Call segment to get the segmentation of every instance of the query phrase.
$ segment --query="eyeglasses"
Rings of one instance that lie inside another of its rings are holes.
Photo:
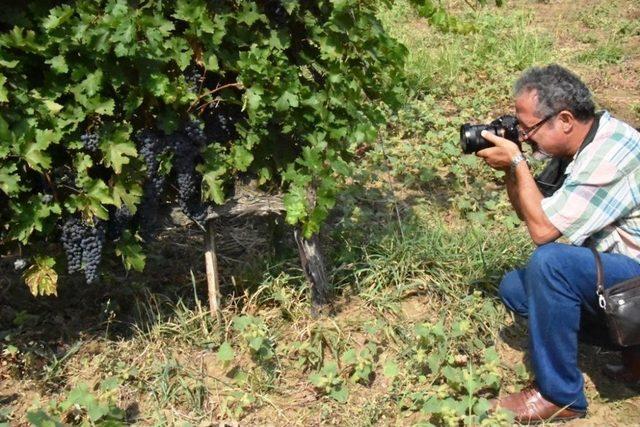
[[[518,128],[519,137],[522,142],[526,141],[543,125],[549,120],[553,117],[559,113],[552,113],[530,127],[526,128],[519,125]]]

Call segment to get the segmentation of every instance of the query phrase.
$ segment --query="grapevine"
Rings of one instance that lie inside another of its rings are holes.
[[[369,0],[286,0],[125,2],[118,0],[56,2],[54,7],[44,0],[37,0],[12,7],[0,20],[0,218],[5,225],[0,231],[2,253],[28,249],[30,259],[66,257],[68,272],[83,272],[89,282],[97,281],[100,261],[103,253],[119,253],[126,267],[142,268],[144,243],[155,236],[164,207],[174,203],[201,226],[211,205],[224,203],[232,184],[240,176],[255,176],[264,190],[283,192],[288,224],[299,226],[307,238],[318,232],[350,170],[353,149],[376,138],[376,128],[384,124],[385,112],[399,106],[403,93],[403,64],[407,50],[386,33],[376,18],[377,3]],[[52,242],[59,240],[60,254],[49,250]],[[307,196],[310,191],[318,196],[312,203]],[[52,259],[46,265],[64,266]]]

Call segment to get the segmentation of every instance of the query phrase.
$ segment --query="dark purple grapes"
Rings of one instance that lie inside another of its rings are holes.
[[[107,237],[111,240],[115,240],[121,237],[124,231],[128,229],[133,218],[133,215],[127,206],[123,204],[120,208],[112,207],[109,212],[109,220],[107,224]]]
[[[205,125],[204,130],[208,140],[224,144],[234,139],[238,136],[235,124],[240,121],[242,117],[242,113],[237,106],[220,104],[206,110],[202,117]]]
[[[101,261],[102,251],[105,239],[104,227],[101,221],[93,225],[88,224],[75,217],[71,217],[63,224],[61,239],[63,246],[67,256],[68,272],[73,273],[83,270],[87,284],[97,283],[99,277],[99,273],[98,269]]]
[[[96,226],[86,228],[85,235],[81,242],[82,252],[82,264],[86,280],[89,285],[97,282],[99,278],[98,268],[101,261],[102,251],[105,239],[104,227],[100,223]]]
[[[100,140],[99,136],[97,132],[87,132],[81,136],[81,140],[85,148],[90,152],[97,152],[99,149],[99,144]]]
[[[61,239],[62,244],[67,256],[67,268],[69,273],[80,271],[82,264],[82,251],[81,242],[84,236],[84,231],[85,227],[81,221],[75,217],[71,217],[63,224]]]
[[[196,145],[200,146],[206,143],[207,138],[204,132],[203,128],[203,124],[199,119],[195,119],[188,122],[184,127],[184,131],[188,138],[192,140]]]
[[[147,179],[144,185],[143,192],[143,196],[139,210],[139,218],[141,225],[141,231],[143,238],[148,239],[152,238],[155,231],[158,220],[159,203],[164,191],[165,177],[160,171],[161,156],[167,153],[170,147],[159,133],[149,129],[143,129],[136,134],[136,138],[138,143],[138,150],[145,163]]]
[[[170,136],[174,152],[173,163],[173,168],[176,179],[176,183],[178,192],[178,202],[181,209],[185,214],[198,223],[203,223],[206,216],[206,209],[201,200],[201,192],[202,176],[196,169],[202,145],[202,141],[203,135],[194,130],[190,133],[185,129],[186,136],[179,133],[174,134]],[[194,138],[187,136],[191,133],[195,133]]]
[[[188,67],[184,74],[190,92],[197,93],[200,91],[203,81],[203,75],[200,69],[197,66],[193,65]]]

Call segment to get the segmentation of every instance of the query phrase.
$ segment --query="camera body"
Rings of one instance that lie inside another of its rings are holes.
[[[460,129],[460,143],[463,153],[468,154],[475,153],[480,150],[494,146],[494,144],[488,141],[481,136],[481,132],[484,130],[509,140],[515,143],[520,147],[518,128],[518,123],[516,117],[511,115],[503,115],[488,124],[473,125],[468,123],[463,124]]]

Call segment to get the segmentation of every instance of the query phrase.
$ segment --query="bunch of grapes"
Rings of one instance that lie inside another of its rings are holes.
[[[101,260],[102,251],[105,239],[104,228],[101,223],[93,227],[87,228],[84,236],[81,242],[82,252],[82,262],[86,280],[88,284],[96,283],[99,278],[98,270]]]
[[[118,239],[129,226],[133,218],[133,215],[127,206],[123,204],[120,208],[111,207],[109,214],[109,221],[107,225],[107,236],[110,240],[114,240]]]
[[[206,217],[206,209],[201,200],[201,191],[202,175],[196,171],[196,167],[202,142],[201,134],[194,132],[189,132],[185,130],[187,136],[177,133],[171,135],[172,146],[174,150],[174,155],[173,166],[175,173],[178,190],[178,198],[179,206],[185,214],[198,223],[202,224]],[[194,134],[195,138],[188,137],[190,133]]]
[[[142,129],[135,135],[138,143],[138,150],[145,162],[147,179],[144,185],[143,191],[143,195],[139,210],[139,217],[141,221],[141,231],[145,239],[152,239],[158,217],[159,203],[163,193],[165,181],[165,176],[159,172],[161,156],[165,154],[169,148],[159,133],[149,129]]]
[[[138,143],[138,150],[145,162],[147,179],[151,184],[159,196],[161,195],[165,180],[164,176],[159,173],[160,157],[166,153],[168,149],[161,135],[149,129],[143,129],[136,134],[136,138]]]
[[[92,226],[75,217],[70,217],[63,225],[61,239],[67,258],[68,272],[72,273],[84,270],[86,282],[90,284],[97,282],[99,277],[98,270],[101,260],[102,251],[105,239],[104,227],[101,222],[97,222]]]
[[[93,153],[98,151],[100,139],[98,133],[94,131],[90,132],[86,131],[80,138],[86,150]]]
[[[188,67],[184,74],[190,92],[195,93],[199,93],[203,80],[203,75],[200,69],[197,66],[193,65]]]
[[[69,274],[80,271],[82,264],[82,251],[81,244],[84,234],[85,227],[81,220],[71,216],[63,225],[61,239],[62,244],[67,256],[67,265]]]
[[[237,133],[235,125],[242,117],[242,112],[236,106],[219,104],[218,106],[207,109],[203,116],[205,127],[204,129],[205,133],[210,140],[220,143],[226,143],[237,137]]]
[[[188,138],[195,142],[199,146],[200,146],[206,143],[207,138],[204,132],[203,127],[203,123],[198,119],[193,119],[187,123],[184,127],[184,131]]]

